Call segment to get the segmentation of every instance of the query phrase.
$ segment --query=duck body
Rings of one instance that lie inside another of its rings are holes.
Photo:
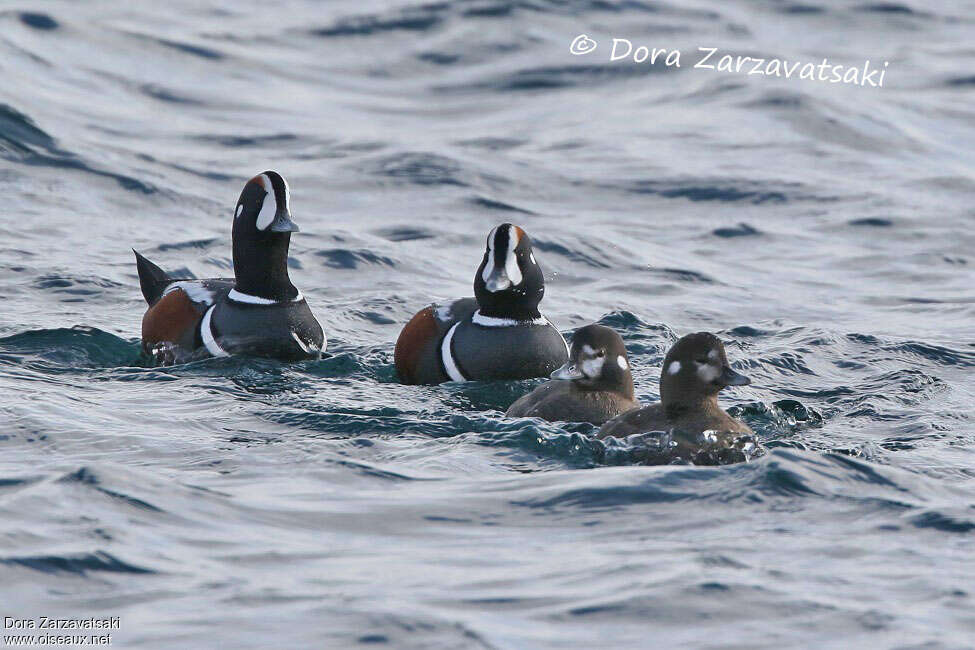
[[[197,279],[174,278],[139,253],[135,252],[142,293],[149,306],[142,323],[142,344],[145,352],[163,364],[181,363],[209,357],[221,357],[239,354],[293,361],[320,358],[326,344],[324,332],[301,293],[291,283],[286,269],[290,233],[298,230],[290,218],[287,184],[276,172],[265,172],[246,183],[236,210],[233,235],[235,278]]]
[[[449,381],[494,380],[514,380],[546,376],[563,364],[567,355],[565,342],[558,330],[544,317],[527,321],[486,318],[480,314],[476,298],[464,298],[444,306],[433,304],[416,314],[403,330],[397,343],[396,366],[400,376],[406,383],[423,384],[437,384]]]
[[[509,417],[536,417],[550,421],[583,422],[600,425],[622,413],[638,408],[640,404],[635,400],[632,378],[623,341],[617,333],[609,328],[595,324],[578,329],[573,336],[569,359],[566,364],[552,373],[553,379],[514,402],[505,413]]]
[[[521,397],[509,407],[506,413],[507,417],[535,417],[553,422],[586,422],[596,425],[600,425],[618,415],[639,407],[639,403],[612,391],[591,390],[583,389],[571,382],[552,380],[536,388],[533,392]]]
[[[484,256],[474,280],[475,297],[459,299],[444,305],[432,304],[416,313],[399,334],[395,350],[395,365],[400,381],[409,384],[437,384],[449,381],[498,380],[524,379],[547,376],[565,362],[568,355],[567,346],[561,334],[537,309],[544,294],[543,276],[532,251],[530,238],[520,227],[503,224],[490,231]]]
[[[720,407],[717,397],[719,392],[728,386],[746,386],[751,380],[730,368],[723,343],[712,334],[701,332],[683,337],[674,344],[664,360],[660,383],[661,401],[620,415],[603,424],[596,436],[601,439],[611,437],[620,439],[643,434],[658,433],[655,437],[642,436],[653,464],[676,462],[690,462],[696,464],[720,464],[745,461],[757,446],[752,429],[746,424],[730,416]]]
[[[678,431],[693,434],[701,434],[706,431],[735,434],[753,434],[752,430],[744,423],[731,417],[714,402],[691,408],[666,409],[660,402],[625,413],[608,421],[599,431],[596,437],[603,438],[610,436],[620,438],[635,434],[657,431]]]

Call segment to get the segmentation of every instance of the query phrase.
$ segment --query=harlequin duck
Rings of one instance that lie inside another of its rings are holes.
[[[395,350],[395,366],[401,381],[408,384],[436,384],[448,381],[507,379],[523,379],[547,376],[567,360],[568,348],[561,334],[537,309],[544,294],[544,278],[533,253],[530,237],[520,227],[507,223],[496,227],[488,234],[486,251],[474,279],[475,298],[464,298],[445,305],[432,304],[414,315],[400,333]]]
[[[593,324],[577,330],[573,335],[569,361],[550,375],[553,379],[520,398],[510,406],[505,415],[511,417],[536,417],[550,421],[585,422],[600,425],[618,415],[641,406],[634,398],[634,388],[626,351],[621,337],[611,328]]]
[[[174,279],[157,266],[135,251],[142,292],[149,306],[142,323],[142,344],[145,351],[162,363],[180,363],[201,358],[243,354],[288,360],[319,359],[326,345],[323,331],[303,296],[290,281],[287,262],[291,233],[299,230],[291,219],[289,186],[277,172],[266,171],[247,181],[237,203],[232,230],[234,279]]]
[[[739,434],[751,434],[752,430],[745,424],[733,418],[720,408],[717,399],[718,393],[727,386],[742,386],[750,384],[750,378],[736,372],[730,367],[722,342],[715,336],[705,331],[684,336],[676,342],[666,356],[661,374],[660,384],[661,402],[619,415],[602,426],[597,435],[600,439],[611,435],[620,438],[633,434],[654,431],[676,431],[695,437],[707,432]]]

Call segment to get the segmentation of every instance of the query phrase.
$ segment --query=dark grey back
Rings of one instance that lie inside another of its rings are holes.
[[[520,325],[508,327],[486,327],[476,324],[469,318],[459,323],[452,337],[451,346],[455,363],[464,377],[470,380],[519,379],[546,377],[567,361],[568,357],[565,341],[557,329],[548,322],[538,325]]]
[[[255,305],[227,300],[222,300],[217,303],[211,318],[211,328],[217,342],[227,353],[277,358],[285,360],[319,359],[325,334],[305,300],[269,305]],[[304,348],[293,338],[294,333],[305,343]]]

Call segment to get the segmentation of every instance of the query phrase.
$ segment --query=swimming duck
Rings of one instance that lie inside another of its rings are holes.
[[[443,305],[433,304],[416,313],[399,334],[395,349],[395,366],[400,380],[407,384],[437,384],[441,382],[546,377],[568,359],[568,348],[561,334],[539,311],[538,306],[544,294],[543,274],[535,258],[530,237],[521,227],[506,223],[493,228],[488,236],[485,253],[474,279],[474,298],[465,298]]]
[[[134,250],[142,292],[149,306],[142,322],[142,345],[145,352],[164,364],[180,363],[201,358],[241,354],[290,360],[318,359],[325,349],[326,341],[323,331],[302,294],[291,282],[287,265],[291,233],[299,231],[292,219],[289,206],[290,194],[286,181],[275,171],[265,171],[246,182],[237,203],[232,228],[234,279],[175,279]]]
[[[744,423],[731,417],[719,406],[717,398],[719,392],[729,386],[744,386],[751,383],[749,378],[733,370],[729,364],[723,343],[714,334],[699,332],[680,338],[667,353],[661,373],[660,386],[661,402],[622,414],[605,423],[596,434],[600,438],[611,436],[619,438],[634,434],[655,431],[675,431],[694,437],[710,433],[753,434],[752,430]]]
[[[633,382],[625,346],[620,336],[613,329],[593,323],[574,332],[569,361],[551,374],[552,379],[515,401],[505,413],[510,417],[536,417],[550,421],[585,422],[600,425],[622,413],[638,408],[640,404],[635,400]]]

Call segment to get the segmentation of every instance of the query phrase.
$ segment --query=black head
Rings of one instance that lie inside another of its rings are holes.
[[[242,190],[235,209],[233,233],[235,278],[238,291],[275,300],[293,299],[298,293],[288,278],[287,259],[291,233],[299,230],[296,224],[291,220],[289,187],[282,176],[273,171],[266,171],[249,180]]]
[[[495,227],[488,236],[485,255],[475,277],[474,286],[475,295],[482,315],[519,320],[532,320],[540,317],[538,306],[544,294],[544,281],[542,272],[535,259],[530,238],[521,227],[506,223]]]
[[[633,382],[625,347],[621,337],[613,329],[595,324],[578,329],[573,335],[570,357],[566,364],[551,374],[552,379],[573,380],[580,388],[617,391],[630,399],[634,398]]]
[[[730,367],[723,343],[715,335],[705,332],[700,332],[685,336],[677,341],[667,354],[662,368],[660,384],[662,402],[665,406],[676,403],[694,403],[713,398],[723,389],[728,386],[743,386],[751,383],[749,378],[736,372]]]

